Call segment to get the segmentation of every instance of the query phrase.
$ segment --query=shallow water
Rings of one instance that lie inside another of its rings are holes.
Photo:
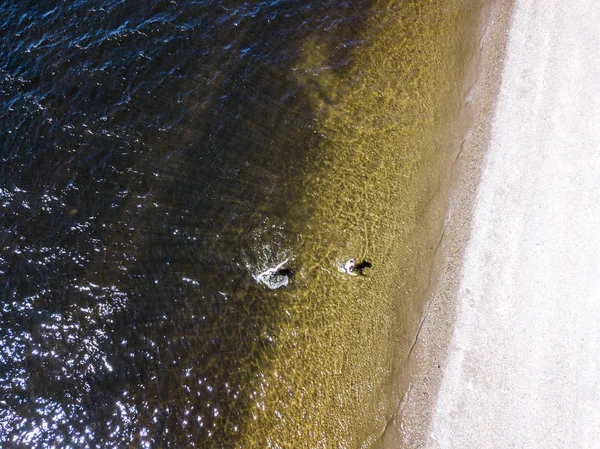
[[[379,447],[387,422],[398,407],[402,369],[418,323],[432,255],[443,218],[443,191],[451,142],[447,132],[456,117],[463,66],[477,44],[479,6],[466,0],[313,2],[279,1],[234,2],[90,1],[6,2],[0,5],[0,22],[4,38],[0,43],[0,200],[1,208],[0,440],[30,447]],[[352,256],[374,262],[366,276],[348,276],[339,269]],[[294,276],[260,276],[286,260]]]

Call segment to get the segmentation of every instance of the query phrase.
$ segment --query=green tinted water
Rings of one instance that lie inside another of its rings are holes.
[[[468,0],[439,0],[431,1],[380,2],[363,33],[370,36],[356,52],[350,67],[342,72],[311,69],[322,66],[325,49],[317,42],[311,42],[297,71],[301,83],[312,87],[314,106],[320,113],[315,134],[321,139],[319,155],[305,162],[315,167],[305,179],[303,201],[314,208],[310,219],[300,233],[295,263],[303,268],[291,290],[281,295],[287,317],[276,336],[277,352],[256,378],[253,417],[243,439],[243,447],[379,447],[387,423],[399,405],[401,394],[401,378],[410,347],[414,340],[430,276],[433,253],[441,233],[444,216],[444,193],[447,186],[448,163],[452,148],[451,131],[456,125],[465,66],[478,43],[481,3]],[[339,266],[352,257],[369,259],[374,265],[367,277],[352,277],[340,272]]]

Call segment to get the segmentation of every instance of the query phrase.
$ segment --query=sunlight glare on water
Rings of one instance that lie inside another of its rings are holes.
[[[8,1],[0,4],[0,158],[0,286],[0,441],[19,447],[110,448],[114,447],[343,448],[380,447],[386,424],[398,406],[405,359],[415,333],[444,214],[443,200],[451,143],[448,131],[456,117],[465,62],[477,49],[481,3],[464,0],[400,1],[166,1],[79,0],[71,2]],[[350,276],[341,269],[351,257],[374,263],[364,276]]]

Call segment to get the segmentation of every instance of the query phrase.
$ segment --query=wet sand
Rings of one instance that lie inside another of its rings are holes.
[[[487,35],[488,60],[484,44],[482,77],[488,72],[490,83],[476,85],[475,98],[484,103],[498,97],[492,114],[484,107],[478,116],[492,119],[472,127],[481,138],[469,138],[461,156],[465,159],[450,212],[439,264],[439,275],[412,358],[413,372],[397,424],[401,431],[400,448],[596,447],[600,441],[600,332],[600,150],[600,57],[596,49],[600,36],[600,7],[590,0],[577,0],[570,2],[516,0],[510,21],[510,5],[496,5],[495,25],[496,37]],[[503,70],[499,91],[493,88],[499,66]],[[503,35],[508,28],[509,38],[503,65]],[[480,183],[477,165],[483,162]],[[490,138],[486,149],[486,128]]]

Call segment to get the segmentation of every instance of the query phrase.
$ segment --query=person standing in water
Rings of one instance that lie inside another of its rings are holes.
[[[345,264],[343,268],[344,272],[354,276],[359,275],[357,274],[365,275],[364,270],[368,269],[372,267],[372,263],[364,259],[362,262],[357,263],[353,257]]]

